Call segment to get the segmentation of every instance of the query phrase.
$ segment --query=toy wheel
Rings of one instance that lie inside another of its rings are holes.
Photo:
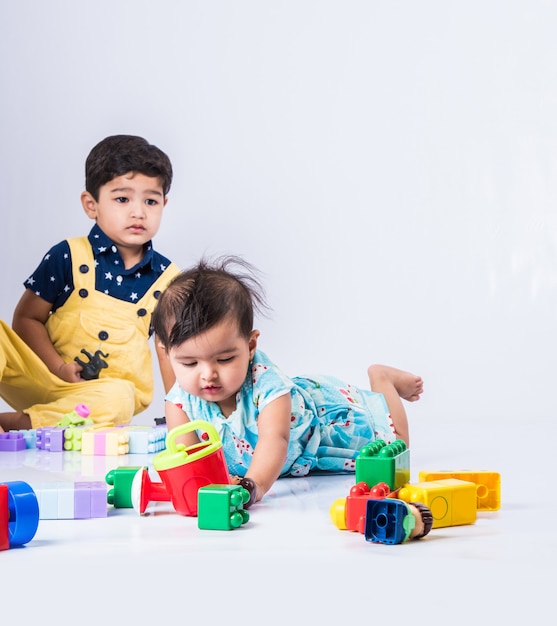
[[[5,483],[8,487],[8,507],[9,515],[8,528],[10,544],[11,547],[25,544],[32,540],[37,530],[39,521],[39,509],[37,496],[29,484],[22,481],[14,481]]]

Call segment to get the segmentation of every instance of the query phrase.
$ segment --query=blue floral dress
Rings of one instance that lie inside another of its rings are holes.
[[[389,443],[397,439],[386,402],[382,394],[360,389],[330,376],[300,377],[288,378],[262,351],[257,350],[243,385],[236,397],[236,409],[228,418],[223,415],[218,404],[186,393],[176,383],[166,396],[166,400],[182,408],[191,420],[203,420],[211,423],[219,434],[230,474],[244,476],[249,466],[258,438],[257,420],[260,411],[277,398],[289,392],[292,402],[291,427],[287,458],[280,475],[304,476],[312,470],[338,472],[355,471],[355,457],[363,446],[377,438]]]

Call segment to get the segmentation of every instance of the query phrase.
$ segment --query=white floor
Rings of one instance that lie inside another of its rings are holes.
[[[279,480],[264,501],[250,509],[250,522],[231,532],[198,530],[196,518],[180,517],[166,502],[150,506],[150,514],[141,518],[131,509],[111,509],[106,519],[76,520],[41,520],[35,538],[24,547],[0,552],[0,596],[12,615],[56,612],[59,622],[98,623],[101,618],[110,624],[123,620],[143,624],[155,619],[186,624],[195,618],[209,624],[224,618],[228,624],[306,621],[340,625],[350,619],[372,624],[379,618],[417,624],[487,624],[509,616],[515,622],[544,615],[553,605],[556,582],[556,509],[554,491],[555,425],[546,423],[543,440],[531,441],[524,437],[519,424],[471,422],[439,431],[426,424],[414,424],[411,449],[412,481],[417,481],[418,470],[451,469],[485,469],[502,473],[502,508],[497,512],[479,514],[475,525],[435,529],[423,540],[392,546],[370,544],[360,534],[337,530],[328,515],[331,502],[348,494],[354,476],[322,476]],[[76,452],[53,453],[31,450],[17,453],[0,453],[0,482],[25,479],[31,486],[49,481],[88,479],[103,480],[108,470],[119,465],[150,464],[148,456],[86,457]]]

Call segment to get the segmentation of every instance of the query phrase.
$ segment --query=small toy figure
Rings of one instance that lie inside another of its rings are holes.
[[[100,357],[108,358],[109,354],[104,353],[100,350],[97,350],[93,355],[83,348],[80,352],[88,356],[89,362],[85,362],[76,356],[73,360],[83,367],[83,369],[80,373],[81,378],[88,380],[97,379],[99,376],[100,370],[108,367],[108,363]]]

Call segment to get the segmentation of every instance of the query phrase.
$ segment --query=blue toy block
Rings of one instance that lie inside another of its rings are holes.
[[[18,431],[12,430],[9,432],[20,432],[25,440],[27,449],[32,449],[36,448],[36,443],[37,435],[35,429],[29,429],[27,430],[20,430]]]
[[[166,441],[167,429],[159,426],[153,427],[128,427],[129,441],[129,454],[148,454],[160,452],[166,449]]]
[[[367,506],[364,535],[366,540],[373,543],[392,544],[398,544],[407,540],[415,525],[415,518],[405,502],[395,499],[386,498],[381,500],[368,499]]]

